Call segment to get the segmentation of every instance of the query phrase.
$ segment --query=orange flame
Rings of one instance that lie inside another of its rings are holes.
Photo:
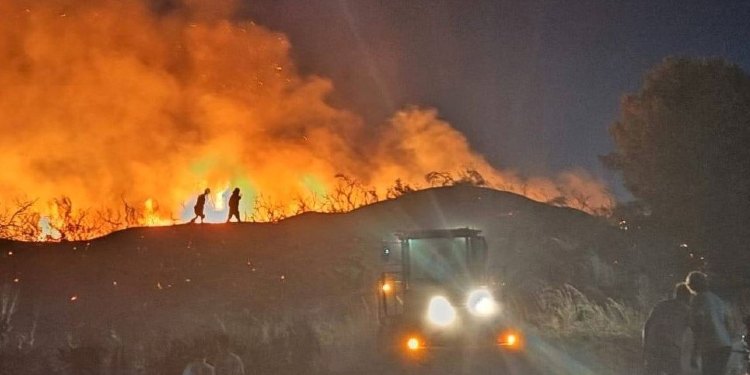
[[[397,179],[412,188],[428,187],[427,172],[450,172],[454,178],[468,169],[478,172],[489,186],[517,192],[543,202],[565,196],[567,204],[591,210],[611,204],[605,186],[582,173],[566,173],[557,178],[521,178],[512,172],[496,170],[470,148],[466,139],[430,109],[408,108],[396,113],[388,122],[377,128],[366,126],[360,116],[327,103],[333,84],[323,77],[300,75],[290,57],[287,37],[256,24],[231,17],[231,2],[186,0],[169,11],[156,12],[144,1],[9,0],[0,2],[4,22],[0,23],[0,147],[4,150],[0,184],[0,201],[8,202],[17,197],[39,198],[33,209],[38,213],[39,239],[58,238],[73,228],[78,214],[91,218],[95,209],[113,224],[97,232],[92,228],[83,238],[131,225],[165,225],[190,219],[196,195],[208,186],[214,193],[207,208],[209,221],[225,220],[228,192],[235,186],[243,190],[240,211],[253,220],[272,220],[306,210],[339,211],[354,207],[332,203],[331,196],[344,193],[357,194],[357,205],[386,197]],[[61,196],[69,197],[76,209],[58,201]],[[133,207],[127,202],[145,202]]]

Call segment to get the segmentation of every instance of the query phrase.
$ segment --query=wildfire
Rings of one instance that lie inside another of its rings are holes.
[[[159,205],[154,199],[150,198],[144,202],[144,210],[143,219],[141,224],[148,226],[159,226],[172,225],[176,221],[163,217],[159,210]]]
[[[523,194],[537,200],[561,202],[590,211],[611,204],[603,185],[581,173],[566,173],[553,179],[537,178],[527,179],[494,168],[470,148],[464,136],[438,117],[436,110],[411,108],[400,111],[379,127],[367,126],[359,116],[328,104],[332,83],[324,77],[300,75],[290,57],[290,45],[284,35],[232,16],[230,2],[184,1],[167,10],[153,10],[147,1],[8,0],[0,2],[4,22],[0,24],[0,147],[4,150],[0,184],[0,203],[26,196],[36,200],[32,207],[35,230],[0,232],[0,236],[40,240],[89,238],[128,226],[172,224],[190,219],[197,194],[207,187],[214,192],[206,208],[208,221],[226,221],[226,200],[232,188],[241,188],[240,212],[249,219],[274,221],[303,211],[343,211],[387,197],[400,189],[417,189],[480,176],[484,184]],[[429,172],[439,172],[433,180],[424,179]]]

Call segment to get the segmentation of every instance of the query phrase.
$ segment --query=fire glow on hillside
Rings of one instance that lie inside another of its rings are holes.
[[[307,210],[332,211],[351,209],[351,205],[334,206],[330,199],[337,190],[357,187],[357,205],[385,198],[397,179],[404,186],[422,188],[447,181],[425,181],[427,172],[447,172],[457,179],[467,170],[476,171],[490,187],[513,191],[542,202],[567,197],[566,204],[589,210],[609,206],[611,200],[603,185],[581,173],[566,173],[554,178],[521,178],[512,172],[496,170],[470,148],[465,137],[439,118],[433,109],[405,108],[379,127],[367,126],[357,114],[331,106],[326,100],[334,87],[324,77],[300,75],[290,58],[290,44],[284,35],[247,21],[231,18],[232,4],[213,1],[183,0],[166,9],[152,9],[146,1],[7,0],[0,3],[4,21],[0,26],[0,146],[4,151],[0,183],[0,211],[12,212],[16,201],[31,201],[40,238],[56,238],[68,223],[83,219],[80,209],[90,209],[87,219],[110,224],[81,235],[87,238],[129,225],[165,225],[190,219],[196,194],[208,186],[213,192],[208,221],[225,220],[225,201],[234,186],[244,192],[240,209],[256,220],[270,220]],[[32,229],[7,230],[2,236],[25,239],[38,237]]]

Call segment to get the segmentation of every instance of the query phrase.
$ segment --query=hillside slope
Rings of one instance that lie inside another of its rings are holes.
[[[186,335],[204,325],[223,324],[250,319],[260,320],[304,314],[324,314],[335,320],[353,311],[373,314],[373,285],[380,269],[380,242],[400,230],[465,227],[481,229],[490,246],[492,277],[506,288],[530,295],[545,285],[573,284],[597,297],[633,298],[624,292],[636,267],[633,259],[625,256],[631,250],[622,232],[580,211],[541,204],[514,194],[481,188],[460,186],[420,191],[343,214],[308,213],[276,223],[198,224],[129,229],[87,242],[46,243],[2,242],[0,270],[7,289],[19,292],[18,308],[11,321],[17,332],[29,331],[36,321],[36,340],[59,347],[68,332],[83,326],[104,330],[113,329],[135,338],[156,330]]]

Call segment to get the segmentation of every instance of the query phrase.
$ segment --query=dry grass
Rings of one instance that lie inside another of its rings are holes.
[[[127,374],[163,374],[180,373],[184,366],[203,352],[214,353],[214,335],[223,333],[228,335],[235,351],[243,360],[252,373],[287,374],[345,373],[347,368],[356,368],[371,357],[374,322],[367,301],[352,300],[340,306],[326,306],[314,311],[279,314],[254,315],[247,312],[235,312],[211,318],[195,316],[195,325],[180,332],[148,332],[130,340],[110,340],[108,332],[71,332],[75,342],[75,347],[54,348],[62,354],[46,354],[37,349],[4,351],[5,371],[0,370],[0,374],[61,374],[71,371],[82,371],[85,364],[75,363],[70,359],[72,351],[93,349],[99,353],[101,361]],[[611,299],[602,305],[593,302],[577,289],[567,284],[558,288],[547,287],[537,295],[538,311],[531,319],[537,330],[551,336],[547,339],[561,350],[572,352],[585,346],[598,359],[603,355],[614,357],[608,362],[612,367],[631,360],[631,354],[637,350],[634,343],[640,329],[642,317],[638,312]],[[46,366],[29,366],[33,362],[46,363]],[[122,353],[116,361],[113,353]]]
[[[591,301],[586,295],[571,285],[566,284],[559,288],[549,287],[545,288],[537,295],[538,311],[532,317],[532,323],[544,332],[548,332],[561,337],[579,336],[590,337],[616,337],[631,338],[639,336],[645,319],[644,313],[615,300],[608,299],[602,304]]]

